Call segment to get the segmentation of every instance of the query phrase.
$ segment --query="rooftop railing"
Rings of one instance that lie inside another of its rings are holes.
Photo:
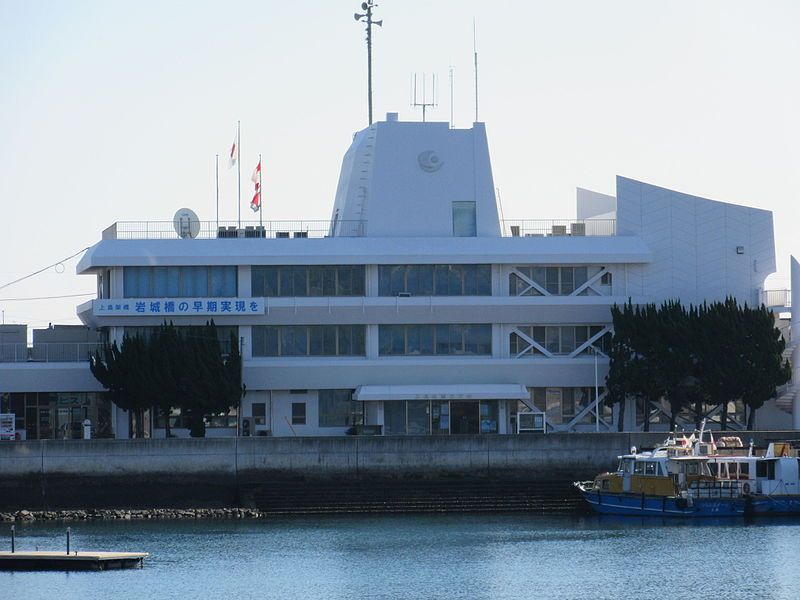
[[[244,222],[240,223],[233,221],[199,221],[192,223],[187,222],[177,229],[172,221],[127,221],[115,223],[103,232],[103,239],[177,239],[181,238],[220,239],[254,238],[273,239],[339,237],[363,237],[366,232],[366,221],[291,220],[287,221]],[[510,219],[500,221],[502,237],[587,237],[616,235],[616,219],[584,219],[540,220]]]
[[[791,289],[778,289],[776,290],[761,290],[761,303],[767,307],[770,308],[786,307],[787,308],[791,307]]]
[[[611,236],[616,235],[616,219],[568,219],[564,220],[501,220],[502,232],[503,237],[578,237]]]
[[[269,239],[294,238],[318,238],[334,236],[347,237],[359,237],[364,235],[363,221],[293,220],[286,221],[243,222],[229,221],[199,221],[192,224],[186,223],[180,234],[172,221],[131,221],[117,222],[103,232],[103,239],[174,239],[187,238],[210,239],[260,238]]]
[[[103,347],[103,343],[37,343],[32,346],[22,343],[5,343],[0,345],[0,362],[41,362],[45,363],[60,362],[79,362],[88,361],[90,355]]]

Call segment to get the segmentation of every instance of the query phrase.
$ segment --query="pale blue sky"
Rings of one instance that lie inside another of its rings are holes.
[[[366,125],[365,52],[362,27],[353,20],[359,1],[253,2],[88,2],[0,0],[0,285],[53,262],[97,241],[103,228],[118,220],[170,220],[178,207],[190,206],[204,219],[214,219],[213,154],[226,154],[239,118],[242,122],[243,171],[248,177],[260,151],[264,156],[265,219],[329,218],[341,158],[354,132]],[[528,1],[384,0],[375,14],[386,22],[375,34],[375,112],[399,111],[402,119],[420,118],[408,105],[410,73],[438,73],[441,105],[430,118],[448,120],[447,65],[455,66],[455,125],[467,128],[472,120],[472,18],[477,18],[480,62],[480,120],[486,121],[495,176],[507,218],[567,218],[574,215],[575,186],[614,194],[614,175],[620,174],[701,196],[774,210],[780,273],[773,286],[785,286],[789,252],[800,254],[796,228],[800,218],[800,119],[800,3],[716,1]],[[75,276],[73,260],[62,275],[52,271],[0,292],[6,322],[74,323],[76,299],[41,302],[6,302],[7,298],[92,292],[94,278]],[[235,178],[222,166],[222,218],[236,217]]]

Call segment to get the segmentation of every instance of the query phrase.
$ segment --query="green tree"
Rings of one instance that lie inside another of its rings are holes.
[[[143,414],[154,403],[152,384],[153,364],[145,341],[139,337],[125,335],[120,348],[115,342],[96,352],[90,358],[90,369],[95,378],[108,390],[110,400],[126,412],[131,411],[137,416],[134,437],[144,437]]]
[[[759,308],[749,308],[745,306],[742,310],[743,322],[742,335],[744,342],[744,372],[746,376],[741,378],[741,399],[748,410],[747,423],[747,430],[754,430],[756,411],[768,400],[776,395],[777,388],[791,380],[791,368],[787,361],[783,360],[782,354],[785,348],[785,341],[775,325],[773,314],[763,305]]]

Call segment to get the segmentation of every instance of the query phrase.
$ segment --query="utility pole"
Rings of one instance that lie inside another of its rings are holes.
[[[377,7],[373,0],[367,0],[361,4],[361,8],[366,13],[355,13],[353,18],[357,21],[364,22],[366,26],[367,60],[368,74],[368,116],[369,126],[373,121],[372,88],[372,25],[382,26],[382,20],[377,21],[373,21],[372,17],[374,8]]]

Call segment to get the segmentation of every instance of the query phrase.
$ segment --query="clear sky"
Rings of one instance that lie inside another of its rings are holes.
[[[242,123],[243,175],[247,180],[260,152],[264,157],[264,219],[329,218],[341,160],[354,132],[366,126],[366,53],[362,26],[353,20],[359,1],[90,1],[0,0],[0,285],[62,259],[99,240],[101,231],[116,220],[170,220],[178,207],[192,207],[204,221],[214,219],[214,154],[227,154],[239,118]],[[705,197],[773,210],[779,271],[771,287],[788,286],[788,254],[800,255],[800,143],[800,2],[793,0],[763,2],[675,0],[669,2],[615,1],[382,0],[375,16],[385,24],[374,32],[375,114],[398,111],[402,120],[421,118],[409,105],[409,82],[412,72],[438,74],[440,105],[429,118],[449,119],[448,67],[454,67],[455,126],[468,128],[473,120],[472,23],[476,18],[480,76],[480,120],[486,122],[495,177],[507,218],[573,218],[575,186],[613,194],[616,173]],[[23,283],[0,290],[0,305],[6,323],[77,323],[75,305],[87,298],[16,302],[7,299],[94,292],[94,277],[75,275],[75,259]],[[221,219],[236,217],[235,177],[221,164]],[[250,214],[243,194],[243,215]]]

